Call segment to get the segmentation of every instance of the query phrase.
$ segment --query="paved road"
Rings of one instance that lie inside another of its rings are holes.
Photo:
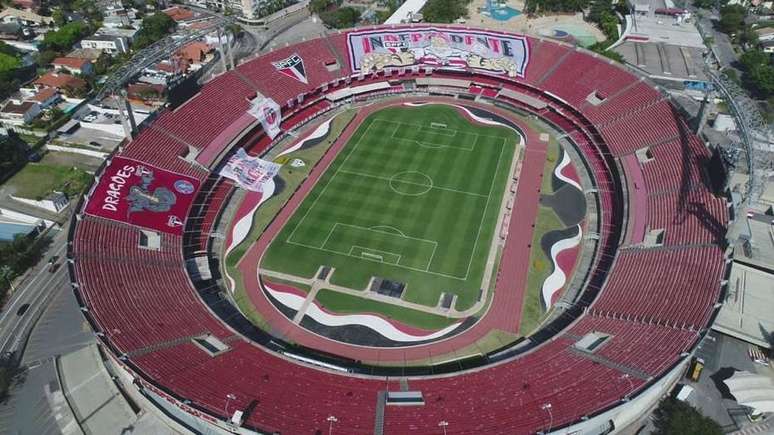
[[[66,251],[67,230],[61,230],[54,233],[51,245],[46,256],[28,274],[22,282],[18,284],[10,299],[0,313],[0,352],[8,352],[21,350],[30,331],[57,289],[68,286],[69,280],[64,262]],[[51,256],[59,256],[60,267],[53,273],[49,273],[47,261]],[[17,315],[18,310],[26,304],[30,304],[28,310],[22,315]]]
[[[734,66],[737,61],[737,55],[734,50],[733,45],[729,36],[715,29],[713,24],[713,20],[717,20],[717,16],[707,10],[691,8],[694,13],[701,12],[702,18],[697,21],[702,35],[711,36],[714,40],[712,47],[714,53],[720,65],[721,69],[730,67],[736,69]]]

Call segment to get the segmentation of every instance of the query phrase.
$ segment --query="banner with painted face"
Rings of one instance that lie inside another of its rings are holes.
[[[280,131],[281,113],[281,107],[271,98],[258,97],[253,100],[248,113],[261,122],[264,130],[272,139],[275,138]]]
[[[354,72],[366,73],[375,70],[423,65],[427,66],[463,69],[476,69],[512,77],[524,77],[529,55],[529,48],[527,38],[522,36],[470,29],[453,29],[430,27],[400,29],[355,31],[348,33],[347,37],[350,65]]]
[[[158,168],[143,162],[121,157],[114,157],[103,172],[85,208],[87,214],[139,226],[150,229],[178,235],[182,234],[186,218],[200,183],[197,179]]]
[[[282,165],[255,157],[249,156],[243,149],[239,149],[236,154],[229,158],[226,164],[220,171],[221,176],[234,180],[244,189],[257,192],[262,192],[264,184],[272,180],[278,173],[281,166]]]

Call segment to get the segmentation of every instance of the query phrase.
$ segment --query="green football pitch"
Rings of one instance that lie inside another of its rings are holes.
[[[331,283],[355,289],[364,289],[373,276],[406,283],[404,300],[434,306],[443,292],[458,294],[457,310],[473,306],[478,297],[515,149],[519,136],[509,128],[472,124],[451,106],[434,105],[417,107],[393,107],[380,110],[367,117],[271,244],[262,261],[262,268],[302,277],[312,277],[321,265],[335,267]]]

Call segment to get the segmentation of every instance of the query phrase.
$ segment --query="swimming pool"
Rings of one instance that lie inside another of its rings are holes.
[[[518,10],[506,5],[498,0],[487,0],[486,5],[486,14],[492,18],[499,21],[506,21],[514,17],[521,15],[521,11]]]

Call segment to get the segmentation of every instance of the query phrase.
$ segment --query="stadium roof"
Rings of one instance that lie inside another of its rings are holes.
[[[774,320],[771,315],[774,310],[774,294],[771,290],[771,284],[774,280],[773,275],[742,264],[733,263],[731,273],[724,303],[716,319],[713,329],[766,348],[771,348],[774,329]]]

